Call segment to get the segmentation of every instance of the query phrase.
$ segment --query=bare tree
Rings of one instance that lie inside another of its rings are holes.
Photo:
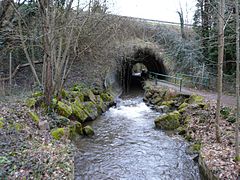
[[[239,45],[239,37],[240,33],[239,32],[240,28],[239,23],[239,1],[237,0],[235,0],[236,18],[236,92],[237,106],[236,121],[236,125],[235,134],[236,132],[235,139],[235,150],[236,155],[235,155],[237,160],[239,160],[240,156],[239,153],[239,110],[240,112],[239,94],[240,86],[239,88],[240,78],[240,72],[239,68],[240,62]]]
[[[219,126],[220,116],[221,100],[222,94],[222,87],[223,71],[223,67],[224,49],[224,16],[225,4],[225,0],[220,0],[219,4],[218,22],[219,23],[218,30],[218,68],[217,87],[217,100],[216,119],[215,125],[216,133],[216,138],[217,142],[219,142],[221,141],[220,136],[220,130]]]

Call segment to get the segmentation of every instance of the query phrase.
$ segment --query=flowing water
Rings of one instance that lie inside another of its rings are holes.
[[[75,143],[80,150],[75,159],[75,179],[88,180],[123,179],[130,180],[186,180],[196,180],[200,179],[197,164],[193,162],[192,157],[186,153],[187,144],[180,137],[170,137],[163,132],[154,128],[154,120],[159,114],[151,109],[142,102],[142,97],[136,97],[132,98],[128,98],[123,100],[119,100],[117,107],[112,108],[91,124],[95,130],[95,135],[91,138],[82,138]]]

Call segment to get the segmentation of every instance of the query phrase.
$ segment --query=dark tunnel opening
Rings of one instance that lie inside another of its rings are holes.
[[[123,83],[122,81],[123,88],[125,93],[129,93],[131,91],[142,90],[143,88],[143,81],[149,78],[149,72],[152,72],[166,75],[167,73],[166,69],[164,65],[162,57],[161,57],[151,49],[147,48],[143,48],[145,49],[139,49],[131,56],[125,59],[125,61],[123,67]],[[161,78],[164,79],[164,77]]]

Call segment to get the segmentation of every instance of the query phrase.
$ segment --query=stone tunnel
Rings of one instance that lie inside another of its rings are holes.
[[[122,64],[121,76],[122,76],[121,80],[121,84],[123,89],[125,93],[129,92],[131,89],[142,88],[142,82],[149,77],[149,72],[152,72],[166,75],[167,73],[166,67],[165,67],[162,55],[158,51],[160,50],[159,49],[148,47],[135,47],[137,48],[133,48],[133,50],[131,53],[124,57]],[[133,67],[138,64],[139,65],[140,64],[142,68],[139,72],[139,70],[135,72],[132,70],[137,70]],[[164,77],[161,78],[164,79]]]

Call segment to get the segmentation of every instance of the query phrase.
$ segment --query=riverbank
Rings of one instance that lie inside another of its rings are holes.
[[[169,130],[174,130],[178,134],[182,136],[187,140],[192,143],[191,150],[199,153],[200,170],[210,179],[238,179],[240,172],[240,163],[235,161],[234,150],[235,150],[234,139],[234,110],[228,107],[223,107],[221,111],[221,120],[220,126],[222,139],[221,143],[217,143],[215,139],[215,127],[214,127],[216,107],[212,102],[204,100],[202,96],[184,94],[180,94],[176,91],[170,88],[161,88],[161,87],[147,84],[149,85],[145,86],[146,91],[144,100],[155,109],[165,114],[154,121],[156,126],[162,129]]]
[[[52,113],[47,112],[43,102],[41,92],[36,92],[26,98],[18,98],[15,100],[4,101],[0,102],[0,179],[74,179],[74,158],[76,149],[71,140],[78,136],[90,136],[94,134],[94,130],[84,122],[94,120],[101,114],[114,104],[114,100],[109,92],[94,88],[89,88],[79,85],[67,90],[62,91],[61,99],[53,99]]]

